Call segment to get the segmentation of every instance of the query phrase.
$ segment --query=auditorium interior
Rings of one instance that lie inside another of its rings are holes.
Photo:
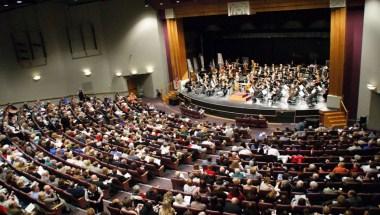
[[[263,215],[380,215],[380,0],[0,0],[0,215]]]

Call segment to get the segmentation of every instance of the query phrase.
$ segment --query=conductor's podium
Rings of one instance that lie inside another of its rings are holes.
[[[229,100],[233,102],[245,102],[251,99],[251,98],[250,94],[243,92],[237,92],[229,96]]]

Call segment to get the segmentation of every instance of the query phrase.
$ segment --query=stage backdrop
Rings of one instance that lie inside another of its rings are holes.
[[[216,16],[185,18],[183,20],[185,35],[187,57],[196,56],[203,52],[207,65],[211,59],[216,57],[216,53],[223,53],[224,58],[247,57],[256,59],[262,63],[285,63],[293,61],[296,63],[318,63],[323,64],[329,57],[330,29],[330,9],[317,9],[313,10],[306,10],[264,13],[259,13],[249,16],[243,16],[229,17],[224,15],[220,16]]]

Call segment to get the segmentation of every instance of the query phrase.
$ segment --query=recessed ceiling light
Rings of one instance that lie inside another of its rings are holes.
[[[160,5],[163,6],[165,4],[162,2],[160,2]]]
[[[176,3],[179,4],[180,2],[181,1],[177,0]]]
[[[21,4],[23,2],[19,0],[15,2],[18,4]]]
[[[5,7],[6,7],[10,6],[7,4],[2,5]]]

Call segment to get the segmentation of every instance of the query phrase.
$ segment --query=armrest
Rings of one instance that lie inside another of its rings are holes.
[[[122,188],[125,190],[129,190],[129,183],[131,179],[129,178],[122,183]]]
[[[164,165],[161,165],[158,170],[158,174],[159,176],[163,176],[164,172],[165,169],[163,168],[165,168]]]
[[[148,175],[149,171],[146,171],[145,173],[140,176],[140,181],[143,183],[147,183],[148,181]]]
[[[77,199],[77,204],[80,208],[84,209],[87,208],[87,202],[86,202],[84,197],[79,197],[81,198]]]
[[[185,158],[184,163],[187,164],[192,164],[192,154],[189,155],[189,156]]]

